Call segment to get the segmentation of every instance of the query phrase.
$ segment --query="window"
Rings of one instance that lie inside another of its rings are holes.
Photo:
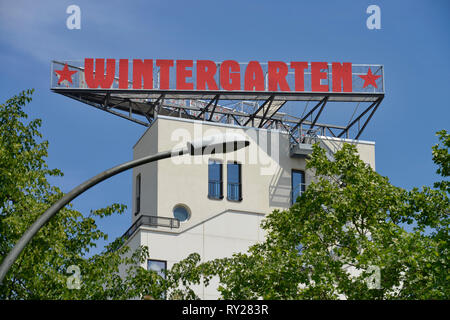
[[[292,170],[291,180],[292,184],[291,188],[291,205],[295,203],[298,196],[300,196],[305,190],[305,176],[304,171],[296,170]]]
[[[239,163],[234,162],[232,163],[228,163],[227,166],[227,199],[233,201],[241,201],[242,199],[242,195],[241,172],[241,164]]]
[[[136,177],[136,188],[135,193],[136,191],[135,208],[135,215],[139,214],[140,213],[140,209],[141,189],[141,174],[138,174]]]
[[[149,258],[147,269],[150,270],[157,272],[158,274],[159,275],[165,279],[165,271],[167,268],[167,262],[162,260],[150,260]]]
[[[189,219],[190,217],[190,213],[188,208],[184,205],[176,205],[173,210],[173,214],[175,218],[181,222],[183,222]]]
[[[222,170],[222,163],[219,161],[214,160],[210,160],[208,166],[208,197],[212,199],[222,199],[223,197],[223,193]]]

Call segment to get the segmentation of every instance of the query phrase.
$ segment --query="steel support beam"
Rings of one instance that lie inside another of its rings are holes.
[[[274,98],[274,95],[271,95],[254,113],[250,115],[248,120],[242,125],[245,126],[251,121],[253,121],[259,111],[265,107],[268,103],[270,103],[269,108]]]
[[[295,131],[298,127],[302,125],[302,124],[315,110],[323,105],[327,102],[328,98],[329,97],[324,97],[321,101],[314,106],[301,120],[291,129],[291,133]],[[312,129],[312,124],[311,127]]]
[[[383,98],[379,98],[379,99],[375,101],[355,119],[343,130],[341,131],[337,137],[339,137],[339,138],[346,133],[348,134],[350,128],[355,124],[369,111],[375,106],[378,106],[381,102]]]
[[[271,115],[270,117],[266,119],[262,119],[260,123],[259,128],[261,128],[270,121],[275,114],[283,107],[286,102],[285,100]]]
[[[100,105],[83,99],[83,98],[73,95],[68,94],[64,94],[64,95],[79,101],[87,104],[100,110],[105,111],[112,114],[123,118],[147,127],[150,125],[140,120],[126,115],[121,113],[114,110],[111,110]]]
[[[211,99],[209,103],[208,103],[206,107],[202,108],[200,113],[199,114],[196,118],[196,119],[200,119],[202,116],[207,110],[211,105],[212,103],[216,101],[217,104],[217,101],[220,95],[218,94],[216,95],[215,95],[213,99]]]
[[[209,121],[212,121],[212,118],[214,114],[216,108],[219,100],[219,96],[217,96],[217,99],[216,99],[212,110],[210,114]]]
[[[335,133],[332,131],[330,127],[326,127],[326,129],[330,132],[333,137],[336,137]]]
[[[320,109],[317,114],[314,120],[310,125],[310,129],[312,129],[316,123],[324,108],[326,104],[327,100],[327,98],[325,98],[324,102],[320,108]]]
[[[366,120],[363,126],[359,131],[355,138],[355,140],[358,140],[360,136],[364,130],[371,119],[373,115],[377,109],[380,104],[382,100],[381,98],[379,101],[374,107],[368,118]]]
[[[153,120],[148,113],[145,113],[138,104],[134,103],[134,104],[139,111],[146,117],[150,124]],[[130,106],[134,105],[133,104],[133,103],[130,99]]]
[[[265,109],[263,114],[260,120],[260,123],[258,127],[261,128],[261,125],[267,115],[268,111],[269,111],[271,106],[272,106],[273,101],[273,97]],[[256,117],[256,114],[255,115]]]
[[[242,126],[238,119],[236,118],[234,114],[230,114],[231,116],[236,122],[239,126]]]
[[[290,128],[287,128],[285,124],[281,121],[280,122],[280,123],[289,134],[294,141],[298,142],[294,135],[292,133],[289,129]]]

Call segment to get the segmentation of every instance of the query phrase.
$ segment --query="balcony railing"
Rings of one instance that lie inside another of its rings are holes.
[[[135,222],[123,235],[122,238],[128,238],[141,226],[159,227],[176,228],[180,228],[180,221],[174,218],[163,217],[151,216],[141,215]]]
[[[208,196],[209,198],[218,199],[222,199],[223,197],[222,185],[222,181],[216,181],[210,180],[208,183]]]
[[[241,191],[241,184],[239,183],[228,183],[227,186],[227,199],[230,200],[234,201],[238,201],[242,200]]]

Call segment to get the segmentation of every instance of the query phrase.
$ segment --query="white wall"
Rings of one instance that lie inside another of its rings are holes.
[[[148,246],[151,259],[167,261],[167,267],[171,268],[173,264],[193,253],[199,253],[203,262],[212,260],[217,258],[230,257],[233,253],[244,252],[252,245],[264,239],[263,231],[259,226],[264,215],[245,212],[226,211],[218,214],[208,220],[189,229],[181,233],[169,233],[164,231],[165,228],[142,228],[135,238],[140,239],[140,244]],[[207,287],[201,285],[196,288],[197,294],[203,299],[218,299],[218,294],[216,288],[217,284],[217,280]]]
[[[157,184],[158,178],[158,162],[154,162],[133,168],[132,195],[132,224],[140,215],[135,215],[136,209],[136,177],[141,173],[141,197],[140,214],[151,215],[157,215],[157,204],[158,188]],[[150,155],[158,153],[158,124],[156,121],[143,135],[135,145],[133,149],[133,159],[141,158]]]

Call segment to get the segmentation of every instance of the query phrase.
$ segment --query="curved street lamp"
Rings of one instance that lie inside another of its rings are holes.
[[[13,248],[4,259],[0,267],[0,285],[11,267],[24,248],[31,240],[34,236],[57,212],[78,196],[97,184],[111,177],[129,169],[152,162],[168,158],[180,156],[185,154],[196,155],[214,154],[221,153],[232,152],[248,146],[251,143],[242,136],[238,134],[226,134],[222,135],[209,136],[203,139],[187,143],[187,147],[179,149],[162,152],[124,163],[102,172],[79,185],[66,194],[42,214],[22,236]]]

